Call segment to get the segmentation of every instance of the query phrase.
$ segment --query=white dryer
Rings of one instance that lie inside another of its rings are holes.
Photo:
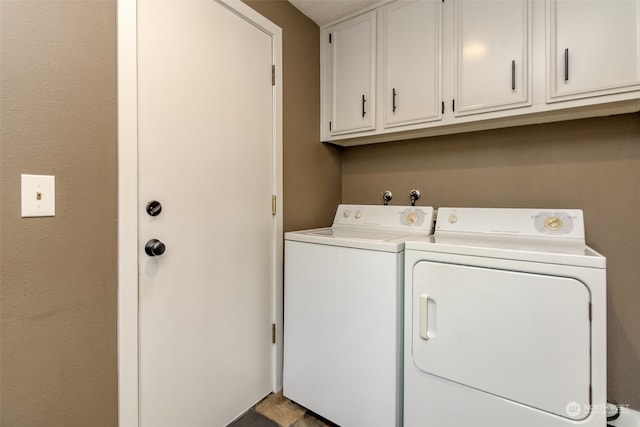
[[[409,427],[529,427],[606,426],[606,259],[585,245],[583,215],[581,210],[439,208],[434,236],[418,241],[407,241],[405,248],[404,426]]]
[[[284,337],[283,390],[285,396],[340,426],[392,427],[401,425],[402,361],[404,242],[409,238],[430,235],[433,227],[433,209],[429,207],[339,205],[332,227],[285,233]]]

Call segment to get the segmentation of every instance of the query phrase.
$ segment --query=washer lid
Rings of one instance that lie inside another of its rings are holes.
[[[356,248],[389,252],[399,252],[404,250],[406,240],[412,237],[421,237],[421,235],[417,235],[405,232],[397,231],[391,231],[372,228],[365,230],[355,227],[343,227],[336,226],[324,228],[285,233],[285,240],[312,243],[326,245]]]
[[[316,230],[311,230],[305,233],[309,235],[335,239],[356,240],[360,241],[383,242],[387,242],[395,240],[399,238],[410,236],[410,234],[403,232],[397,232],[371,229],[363,230],[359,228],[351,227],[343,227],[335,226],[333,227]]]

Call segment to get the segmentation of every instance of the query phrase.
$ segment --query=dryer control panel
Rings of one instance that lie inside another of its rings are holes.
[[[498,208],[439,208],[435,231],[443,232],[475,233],[485,235],[492,235],[542,237],[573,239],[585,240],[583,213],[580,209],[540,209]]]

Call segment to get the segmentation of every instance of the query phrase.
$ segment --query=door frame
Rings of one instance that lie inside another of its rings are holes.
[[[117,59],[118,157],[118,307],[117,311],[118,375],[118,426],[123,427],[137,427],[139,423],[139,341],[138,310],[139,306],[138,289],[138,254],[141,249],[138,242],[138,148],[137,49],[137,0],[117,0]],[[276,326],[277,338],[272,348],[271,374],[273,392],[282,389],[283,262],[282,139],[282,29],[239,0],[209,0],[215,1],[271,36],[273,61],[275,68],[275,84],[273,88],[273,193],[276,197],[276,214],[274,218],[275,231],[271,301],[273,322]]]

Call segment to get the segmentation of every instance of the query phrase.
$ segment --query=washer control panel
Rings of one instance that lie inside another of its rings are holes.
[[[434,210],[432,207],[375,205],[339,205],[333,223],[335,225],[352,225],[400,229],[419,229],[430,235],[433,227]]]
[[[439,208],[435,231],[457,232],[502,235],[556,237],[584,239],[584,223],[582,210],[576,209],[521,209],[517,208],[509,209],[474,208]]]

